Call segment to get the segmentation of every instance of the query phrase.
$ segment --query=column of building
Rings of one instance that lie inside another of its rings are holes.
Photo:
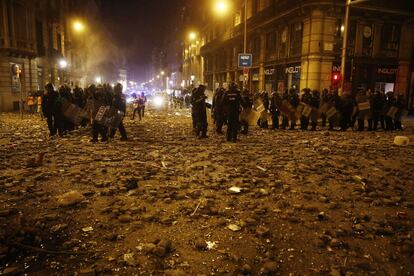
[[[303,26],[302,54],[301,67],[301,78],[300,87],[320,90],[327,88],[331,85],[332,65],[334,58],[333,48],[334,42],[336,18],[330,15],[325,11],[324,11],[318,9],[311,11],[310,16],[304,19]]]

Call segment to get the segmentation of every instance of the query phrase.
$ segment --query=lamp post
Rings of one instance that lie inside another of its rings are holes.
[[[342,95],[344,91],[345,75],[346,71],[345,69],[346,63],[347,45],[349,26],[349,21],[350,9],[352,5],[358,4],[366,2],[368,2],[371,0],[344,0],[346,1],[345,6],[344,28],[343,40],[341,58],[341,78],[340,82],[341,84],[339,92],[339,95]],[[351,73],[353,69],[351,67]]]
[[[244,0],[244,25],[243,44],[243,54],[247,54],[247,0]],[[228,13],[229,7],[227,0],[220,0],[216,2],[215,8],[216,12],[220,15],[224,15],[224,14]],[[243,88],[247,87],[246,86],[246,78],[244,78],[243,81]]]

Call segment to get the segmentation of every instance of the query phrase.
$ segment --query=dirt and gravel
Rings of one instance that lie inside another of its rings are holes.
[[[247,136],[242,136],[237,144],[225,142],[224,137],[210,132],[207,140],[198,140],[191,133],[189,111],[178,110],[166,112],[149,111],[142,122],[125,119],[130,142],[122,142],[117,139],[108,143],[90,144],[89,129],[80,129],[65,138],[49,139],[45,122],[38,117],[26,115],[23,121],[15,114],[0,114],[0,275],[184,275],[409,275],[414,273],[414,135],[411,129],[401,132],[378,132],[276,131],[255,129]],[[407,135],[411,141],[408,146],[399,147],[392,144],[396,135]]]

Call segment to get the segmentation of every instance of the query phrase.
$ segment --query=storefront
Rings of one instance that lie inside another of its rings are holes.
[[[255,92],[259,92],[259,78],[260,80],[259,73],[259,69],[257,68],[255,68],[250,70],[249,79],[250,77],[250,91]]]
[[[270,67],[265,67],[264,71],[265,83],[265,91],[267,91],[269,93],[276,91],[277,86],[276,79],[276,70],[274,66],[268,66]]]
[[[398,72],[397,66],[378,66],[376,72],[376,76],[375,89],[376,91],[380,91],[384,93],[387,92],[394,92],[394,89],[396,80],[397,70]]]
[[[277,65],[275,68],[275,82],[277,91],[282,92],[286,90],[287,89],[293,88],[299,91],[300,89],[301,66],[301,64],[299,63],[292,63],[294,64],[281,65]]]
[[[298,91],[300,91],[300,84],[301,68],[301,64],[299,63],[295,63],[297,64],[291,64],[286,66],[285,68],[286,82],[287,88],[293,88],[297,90]]]

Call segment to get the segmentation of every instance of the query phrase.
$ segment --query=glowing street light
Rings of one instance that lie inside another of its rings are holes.
[[[99,84],[103,83],[102,82],[102,78],[99,76],[98,75],[95,79],[95,82]]]
[[[160,75],[155,76],[157,77],[158,80],[160,77]]]
[[[81,21],[77,20],[73,22],[73,28],[76,32],[80,32],[79,33],[84,31],[85,30],[85,26]]]
[[[196,39],[197,35],[195,32],[190,32],[188,36],[189,40],[192,41]]]
[[[218,0],[220,1],[216,1],[214,8],[215,12],[219,15],[224,15],[228,13],[229,9],[229,3],[225,0]]]
[[[68,64],[66,60],[64,59],[60,59],[58,63],[59,67],[62,69],[63,69],[67,68]]]
[[[162,71],[159,73],[163,76],[165,73],[166,72]]]

